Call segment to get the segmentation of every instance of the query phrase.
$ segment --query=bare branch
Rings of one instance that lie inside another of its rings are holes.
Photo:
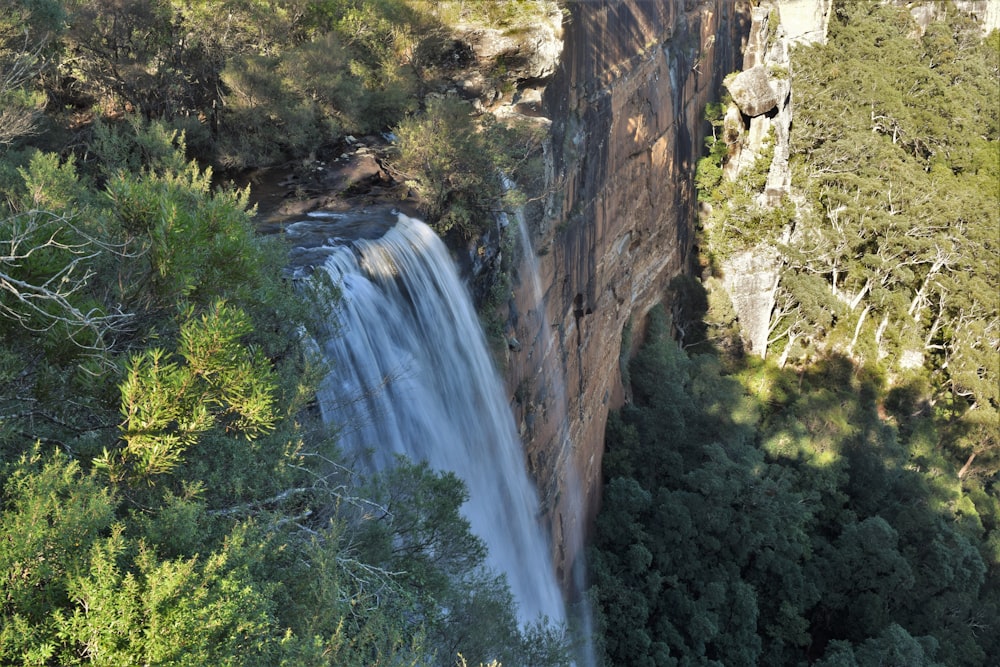
[[[78,228],[68,216],[44,211],[33,210],[0,220],[0,296],[6,294],[9,298],[0,300],[0,315],[17,322],[26,329],[37,332],[47,331],[58,325],[66,325],[70,341],[83,348],[96,351],[105,349],[109,335],[123,331],[131,316],[119,310],[108,312],[98,308],[82,308],[76,304],[78,294],[85,290],[94,274],[93,261],[105,250],[119,251],[116,247],[99,241]],[[45,277],[35,277],[30,266],[33,259],[44,254],[53,254],[59,257],[56,270]]]

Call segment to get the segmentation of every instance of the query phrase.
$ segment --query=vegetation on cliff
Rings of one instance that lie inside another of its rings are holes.
[[[918,376],[931,384],[934,401],[970,425],[996,424],[1000,367],[1000,309],[995,287],[1000,281],[997,243],[1000,149],[1000,113],[994,99],[1000,59],[1000,34],[982,39],[979,26],[953,8],[921,34],[906,9],[880,3],[839,4],[827,44],[799,47],[793,54],[794,127],[791,135],[792,193],[779,208],[757,203],[767,168],[766,158],[733,179],[722,178],[719,164],[726,158],[723,136],[699,168],[702,199],[715,205],[707,239],[710,252],[723,254],[764,241],[779,247],[783,269],[767,352],[788,360],[802,360],[831,349],[858,360],[880,365],[895,377]],[[978,450],[958,443],[955,455],[966,460]]]
[[[997,386],[1000,381],[999,249],[1000,140],[995,94],[1000,66],[1000,34],[983,39],[978,27],[952,8],[921,35],[906,8],[878,2],[836,2],[827,43],[793,51],[792,195],[783,207],[770,210],[755,200],[763,184],[762,168],[727,181],[719,167],[728,152],[717,141],[698,172],[702,199],[713,206],[707,251],[724,254],[765,240],[779,247],[785,267],[771,324],[780,363],[744,357],[716,277],[706,276],[707,294],[691,283],[678,284],[673,323],[661,314],[650,318],[647,344],[629,366],[633,400],[608,424],[604,497],[591,557],[592,593],[600,612],[606,664],[691,665],[987,665],[995,658],[1000,614],[1000,453]],[[671,337],[683,329],[683,347]],[[711,304],[703,325],[693,325]]]

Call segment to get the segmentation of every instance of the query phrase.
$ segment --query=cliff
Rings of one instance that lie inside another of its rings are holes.
[[[552,122],[549,158],[551,189],[542,218],[530,225],[531,240],[539,255],[538,271],[545,312],[538,311],[534,289],[523,266],[511,307],[511,325],[519,345],[507,361],[507,376],[515,410],[558,551],[557,560],[566,585],[586,525],[598,507],[605,425],[609,410],[620,405],[624,396],[620,368],[625,328],[640,325],[646,312],[663,297],[669,279],[686,269],[691,257],[695,214],[694,167],[702,149],[704,105],[718,95],[722,76],[739,66],[741,40],[747,33],[746,9],[733,0],[622,0],[605,2],[568,3],[561,63],[543,92],[543,112]]]
[[[792,121],[790,47],[795,44],[825,41],[830,9],[829,0],[765,0],[751,10],[751,23],[743,61],[744,70],[725,83],[733,101],[726,112],[726,130],[738,138],[729,147],[729,161],[724,167],[726,178],[733,180],[744,170],[751,168],[768,145],[771,155],[764,190],[757,199],[758,205],[767,208],[779,206],[790,193],[789,141]],[[774,307],[781,266],[780,254],[771,242],[765,242],[738,252],[722,261],[723,283],[738,318],[745,349],[762,357],[766,355],[771,314]]]

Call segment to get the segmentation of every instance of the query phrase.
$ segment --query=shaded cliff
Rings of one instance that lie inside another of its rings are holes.
[[[507,377],[529,458],[551,526],[565,583],[568,579],[583,526],[597,508],[606,414],[624,400],[620,369],[623,333],[662,298],[669,279],[687,268],[692,250],[695,209],[693,174],[702,146],[704,105],[718,94],[722,77],[740,65],[741,41],[748,31],[746,8],[733,0],[689,0],[675,2],[624,0],[617,2],[569,3],[562,60],[543,96],[546,115],[553,121],[549,154],[551,189],[541,219],[530,222],[531,240],[539,255],[539,278],[547,312],[537,312],[531,282],[522,278],[511,305],[511,323],[520,346],[509,354]]]

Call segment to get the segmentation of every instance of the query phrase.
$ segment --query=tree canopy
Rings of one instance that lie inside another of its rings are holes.
[[[880,414],[887,394],[881,377],[836,354],[794,371],[762,362],[725,367],[714,353],[686,354],[670,336],[670,321],[660,312],[651,316],[646,344],[629,365],[634,401],[612,416],[607,429],[604,496],[589,557],[594,596],[600,616],[606,664],[693,665],[765,664],[770,665],[833,664],[985,665],[998,648],[995,642],[1000,596],[1000,552],[996,552],[998,499],[994,490],[960,485],[953,466],[949,483],[932,471],[946,464],[937,440],[944,430],[930,418],[897,413],[889,420]]]

